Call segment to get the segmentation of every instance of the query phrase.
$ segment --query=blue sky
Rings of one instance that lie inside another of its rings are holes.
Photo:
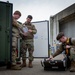
[[[25,22],[27,15],[32,15],[33,16],[33,20],[31,21],[35,22],[36,21],[49,20],[50,16],[54,15],[66,8],[75,3],[75,0],[8,0],[10,3],[13,3],[13,13],[16,9],[17,10],[21,11],[22,15],[20,19],[19,20],[19,21],[24,22]],[[7,0],[0,0],[1,1],[5,1],[6,3]]]

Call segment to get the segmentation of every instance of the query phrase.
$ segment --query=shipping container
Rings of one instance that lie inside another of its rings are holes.
[[[9,64],[10,62],[11,64],[11,56],[12,44],[11,46],[12,42],[12,12],[13,4],[8,2],[1,2],[0,0],[0,66],[4,66]]]

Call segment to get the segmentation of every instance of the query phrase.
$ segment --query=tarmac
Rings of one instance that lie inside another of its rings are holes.
[[[41,60],[44,60],[40,58],[36,58],[35,60],[34,58],[33,64],[33,68],[29,68],[27,67],[21,69],[23,70],[9,70],[5,68],[7,67],[0,67],[0,75],[75,75],[75,72],[69,72],[69,70],[63,71],[55,71],[57,70],[51,71],[53,70],[49,71],[45,71],[43,67],[41,65]],[[28,59],[27,62],[28,64]]]

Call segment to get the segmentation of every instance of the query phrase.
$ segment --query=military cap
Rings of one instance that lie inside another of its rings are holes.
[[[14,15],[17,14],[20,16],[21,16],[21,12],[17,10],[14,12]]]
[[[63,37],[61,36],[64,36],[64,34],[65,33],[61,32],[57,35],[56,39],[58,40]]]
[[[32,15],[28,15],[27,18],[33,19]]]

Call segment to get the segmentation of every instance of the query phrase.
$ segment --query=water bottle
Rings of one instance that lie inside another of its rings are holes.
[[[21,66],[23,64],[22,57],[20,57]]]

